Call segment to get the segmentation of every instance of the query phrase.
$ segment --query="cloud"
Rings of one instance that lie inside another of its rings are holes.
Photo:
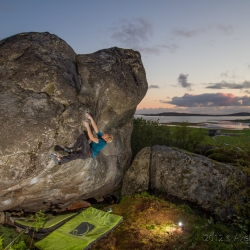
[[[143,47],[139,45],[135,46],[131,46],[131,48],[135,48],[134,49],[139,51],[142,52],[149,54],[152,54],[159,55],[161,51],[159,48],[155,47]]]
[[[238,75],[233,71],[234,72],[225,71],[224,73],[223,71],[220,75],[220,77],[225,78],[229,78],[233,79],[242,78]]]
[[[208,83],[212,86],[208,86],[205,88],[218,89],[246,89],[244,88],[249,89],[250,87],[250,81],[245,81],[242,83],[236,84],[238,83],[231,83],[224,81],[219,82],[221,83]]]
[[[125,45],[130,46],[132,46],[136,44],[139,44],[145,41],[148,41],[151,36],[152,36],[153,32],[152,24],[150,22],[143,18],[139,18],[132,22],[122,18],[121,22],[121,26],[118,28],[114,28],[114,31],[111,37],[112,38],[120,42]]]
[[[158,46],[164,49],[166,49],[170,52],[173,53],[177,51],[179,47],[178,45],[174,43],[169,43],[171,44],[166,44]]]
[[[230,93],[231,94],[221,93],[206,93],[198,95],[193,95],[186,93],[184,96],[180,97],[173,97],[171,101],[161,101],[161,103],[166,103],[174,105],[181,107],[205,107],[224,106],[250,106],[250,97],[246,96],[238,97]]]
[[[158,89],[160,87],[157,85],[151,85],[147,88],[150,89],[154,88]]]
[[[250,94],[250,90],[245,90],[244,92],[248,94]]]
[[[188,74],[185,74],[187,75],[181,73],[178,78],[177,80],[178,80],[179,85],[180,85],[184,88],[186,88],[190,90],[191,90],[191,88],[192,84],[190,83],[188,83],[187,78],[188,78]]]
[[[222,73],[221,74],[220,76],[224,78],[228,78],[229,76],[229,72],[227,71]]]
[[[231,25],[219,24],[215,25],[209,24],[204,26],[192,29],[180,28],[182,29],[174,29],[172,33],[176,36],[184,37],[186,38],[190,38],[206,32],[213,30],[217,30],[224,34],[229,35],[231,35],[232,34],[234,29],[233,28]]]
[[[147,54],[152,54],[159,55],[163,50],[167,50],[172,53],[178,49],[178,45],[174,43],[164,43],[160,45],[150,45],[150,42],[153,35],[153,26],[149,21],[144,18],[138,18],[134,20],[121,19],[118,25],[112,28],[111,33],[112,31],[111,38],[112,39],[120,43],[122,46],[134,49]]]
[[[195,29],[191,29],[189,30],[184,28],[182,29],[177,29],[173,31],[173,34],[177,36],[181,36],[183,37],[190,38],[197,35],[198,34],[202,33],[206,31],[207,30],[203,28]]]
[[[234,30],[232,26],[230,25],[218,24],[216,27],[217,29],[221,31],[225,34],[227,35],[231,35],[232,34]]]

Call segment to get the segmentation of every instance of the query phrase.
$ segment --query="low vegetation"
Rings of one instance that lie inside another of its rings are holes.
[[[246,152],[249,151],[250,147],[250,130],[243,130],[233,131],[223,130],[223,132],[224,136],[216,136],[216,141],[219,143],[225,144],[228,146],[229,146],[241,149],[241,150]]]
[[[8,226],[4,226],[0,224],[0,250],[26,250],[33,249],[34,245],[34,234],[36,230],[37,232],[39,228],[42,228],[47,216],[44,212],[40,210],[36,213],[30,216],[30,220],[34,221],[33,225],[31,226],[35,228],[35,231],[33,231],[33,235],[30,237],[23,233],[27,230],[23,230],[19,233],[16,232],[15,227]]]
[[[134,159],[135,155],[143,148],[148,146],[159,145],[163,145],[177,147],[187,150],[192,152],[205,138],[205,130],[199,129],[193,129],[188,127],[188,123],[182,123],[178,126],[173,127],[162,125],[157,121],[148,121],[144,119],[140,118],[134,118],[134,124],[133,131],[131,139],[132,159]]]
[[[144,192],[143,193],[123,198],[119,204],[115,204],[111,206],[114,213],[123,216],[124,220],[120,225],[105,238],[93,245],[93,249],[112,250],[121,249],[134,249],[149,250],[153,249],[164,250],[170,249],[175,250],[184,250],[189,249],[204,250],[247,249],[250,245],[250,240],[246,233],[238,231],[234,228],[215,220],[211,217],[202,216],[198,215],[199,212],[193,210],[186,204],[178,205],[166,200],[166,197],[159,195],[155,196]]]
[[[25,250],[29,249],[28,247],[30,244],[30,238],[24,234],[21,234],[17,233],[13,227],[0,225],[0,250]]]
[[[156,145],[163,145],[181,148],[194,153],[201,154],[217,161],[230,163],[240,167],[242,161],[245,161],[244,166],[248,161],[250,164],[250,130],[222,130],[222,135],[214,137],[208,136],[208,129],[189,127],[189,123],[183,122],[176,126],[170,126],[159,124],[159,121],[148,121],[141,118],[134,118],[134,127],[131,139],[132,155],[132,161],[136,154],[144,147]]]

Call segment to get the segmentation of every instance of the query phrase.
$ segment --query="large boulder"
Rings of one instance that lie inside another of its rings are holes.
[[[147,89],[146,75],[139,53],[132,50],[117,48],[112,48],[98,51],[92,54],[84,55],[76,55],[72,48],[64,41],[55,35],[47,33],[24,33],[13,36],[0,41],[0,185],[0,211],[14,209],[23,209],[27,211],[47,210],[53,207],[65,208],[75,201],[92,197],[99,197],[111,192],[119,186],[126,170],[129,166],[131,158],[130,138],[132,130],[133,118],[136,107],[146,93]],[[94,159],[76,160],[61,166],[57,165],[49,158],[56,144],[71,147],[76,139],[85,129],[83,123],[86,109],[92,114],[100,130],[114,135],[114,141],[110,144]]]
[[[212,211],[216,208],[218,199],[223,198],[228,194],[227,189],[227,185],[232,178],[244,178],[242,172],[232,166],[222,163],[216,162],[210,159],[200,155],[192,154],[183,150],[164,146],[155,146],[142,149],[136,156],[131,166],[127,171],[124,177],[122,189],[122,196],[131,195],[138,192],[150,190],[157,190],[190,202],[197,204],[205,210]],[[139,178],[135,178],[135,176],[139,176]]]

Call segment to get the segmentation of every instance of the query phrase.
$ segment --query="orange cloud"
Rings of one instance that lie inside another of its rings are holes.
[[[163,104],[158,101],[147,100],[143,100],[138,104],[137,109],[142,109],[147,108],[145,109],[154,108],[152,109],[157,108],[159,108],[163,106],[165,107],[163,108],[170,108],[174,106],[174,105],[169,104],[165,103],[167,104]]]

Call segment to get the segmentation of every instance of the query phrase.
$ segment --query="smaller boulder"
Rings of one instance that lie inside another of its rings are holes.
[[[152,147],[147,147],[141,150],[136,156],[132,164],[125,174],[122,189],[122,196],[131,195],[140,192],[150,190],[159,190],[167,194],[196,204],[208,211],[214,211],[218,204],[218,200],[223,200],[225,197],[230,198],[232,194],[227,189],[228,183],[236,178],[245,182],[245,176],[239,169],[227,164],[214,161],[204,156],[198,155],[179,149],[157,145]]]
[[[136,156],[132,164],[126,173],[123,180],[122,195],[123,196],[130,195],[147,190],[148,190],[149,184],[149,176],[151,149],[150,147],[146,147],[141,150]]]

